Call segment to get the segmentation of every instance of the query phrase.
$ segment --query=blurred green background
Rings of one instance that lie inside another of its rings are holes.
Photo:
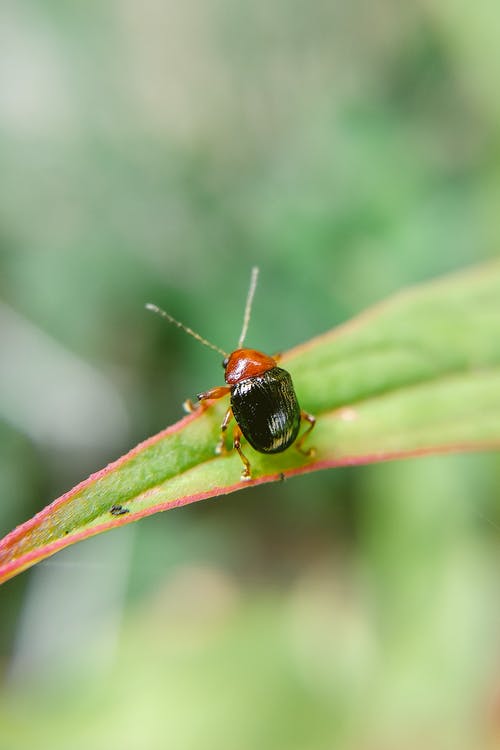
[[[109,0],[78,2],[4,0],[0,6],[0,526],[1,536],[85,476],[180,417],[183,398],[222,382],[220,363],[215,355],[145,311],[144,302],[156,302],[227,350],[237,341],[251,265],[262,268],[247,344],[271,352],[284,350],[336,325],[402,287],[497,256],[500,245],[500,189],[499,6],[495,3],[325,1]],[[0,591],[0,750],[86,748],[206,750],[481,748],[500,747],[500,461],[494,454],[432,458],[324,472],[171,511],[72,547],[4,585]]]

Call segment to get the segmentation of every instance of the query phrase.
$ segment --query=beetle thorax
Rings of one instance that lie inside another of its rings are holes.
[[[260,375],[269,370],[277,366],[275,359],[256,350],[243,348],[235,350],[229,355],[225,371],[225,381],[229,384],[233,385],[245,379]]]

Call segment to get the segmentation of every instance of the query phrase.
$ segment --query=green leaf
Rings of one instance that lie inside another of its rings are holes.
[[[492,449],[500,447],[500,263],[496,263],[405,291],[346,324],[286,353],[281,362],[291,372],[301,406],[318,417],[317,425],[305,444],[315,446],[315,456],[307,458],[292,448],[273,456],[258,454],[244,442],[244,450],[252,465],[252,482],[240,481],[241,463],[234,451],[222,457],[214,454],[220,423],[228,404],[227,398],[181,420],[75,487],[0,541],[0,582],[7,579],[62,548],[87,537],[156,512],[264,482],[274,481],[302,472],[349,464],[358,464],[438,452]]]

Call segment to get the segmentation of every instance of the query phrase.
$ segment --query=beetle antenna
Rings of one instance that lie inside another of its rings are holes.
[[[243,325],[237,348],[241,349],[247,332],[250,319],[252,304],[258,278],[259,268],[255,266],[252,268],[250,284],[245,307]]]
[[[187,333],[206,346],[220,353],[225,357],[227,357],[228,353],[210,342],[194,331],[193,330],[174,318],[168,313],[154,304],[148,303],[144,306],[149,310],[158,314],[169,322],[172,323],[183,330]]]

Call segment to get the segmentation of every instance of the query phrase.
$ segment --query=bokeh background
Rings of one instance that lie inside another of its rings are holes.
[[[2,0],[0,12],[0,533],[5,533],[84,477],[181,416],[183,398],[223,381],[218,357],[143,309],[152,300],[227,350],[237,340],[251,265],[262,268],[248,343],[269,352],[286,349],[330,328],[402,287],[497,256],[500,245],[500,186],[499,9],[496,3],[292,0],[87,0],[80,2]],[[160,514],[65,550],[0,589],[0,750],[88,748],[207,750],[479,748],[500,747],[500,461],[494,454],[431,458],[325,472]]]

